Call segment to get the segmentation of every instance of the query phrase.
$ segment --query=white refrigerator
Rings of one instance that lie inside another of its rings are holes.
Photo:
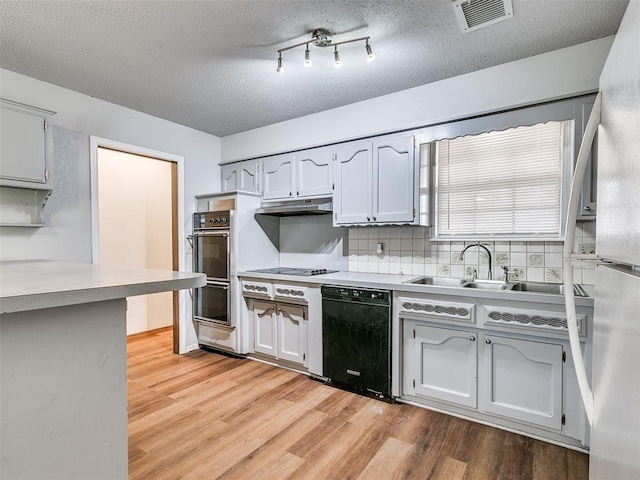
[[[629,4],[600,78],[602,97],[601,125],[598,130],[598,210],[596,226],[596,254],[602,259],[614,262],[610,267],[603,263],[596,267],[593,361],[593,422],[591,433],[590,479],[640,479],[640,0],[631,0]]]
[[[628,7],[600,77],[601,107],[598,134],[598,174],[596,238],[596,254],[597,258],[593,330],[592,393],[587,387],[582,389],[585,406],[592,424],[591,435],[589,478],[595,480],[640,480],[640,0],[630,0]],[[568,299],[567,310],[569,315],[570,305]]]

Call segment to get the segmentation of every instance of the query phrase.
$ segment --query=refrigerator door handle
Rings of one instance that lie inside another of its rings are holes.
[[[580,200],[580,196],[584,177],[595,134],[600,123],[601,111],[601,92],[599,92],[595,100],[582,140],[577,159],[572,183],[566,220],[565,237],[563,250],[564,264],[563,274],[565,289],[565,305],[571,352],[581,395],[589,423],[593,426],[593,393],[590,387],[583,359],[577,326],[575,299],[573,287],[573,266],[575,233],[577,216]]]

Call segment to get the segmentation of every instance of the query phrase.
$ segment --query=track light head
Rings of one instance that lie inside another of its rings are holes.
[[[342,66],[342,64],[339,53],[336,45],[334,53],[334,65],[337,69],[338,68]]]
[[[283,61],[281,56],[279,56],[277,64],[277,72],[280,73],[284,71],[283,64],[282,66]]]
[[[310,67],[312,64],[311,60],[310,59],[310,53],[309,48],[307,43],[305,53],[305,59],[304,64],[306,67]]]
[[[375,55],[374,55],[370,46],[367,39],[365,49],[366,47],[367,57],[367,61],[371,61],[375,59]]]

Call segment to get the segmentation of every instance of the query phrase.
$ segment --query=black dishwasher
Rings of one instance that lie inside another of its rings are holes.
[[[362,288],[349,288],[337,286],[322,286],[322,316],[323,374],[335,386],[358,391],[381,398],[391,398],[391,358],[390,351],[391,329],[391,292]]]

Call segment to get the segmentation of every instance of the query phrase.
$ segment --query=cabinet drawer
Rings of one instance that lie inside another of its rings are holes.
[[[543,310],[522,309],[500,306],[486,305],[481,308],[481,321],[484,327],[488,329],[515,332],[519,332],[530,335],[538,335],[558,337],[564,338],[568,337],[567,320],[566,313]],[[585,338],[587,334],[586,330],[587,315],[583,314],[577,314],[578,331],[581,338]]]
[[[287,300],[287,302],[296,301],[304,303],[307,303],[307,292],[308,288],[306,287],[296,285],[274,284],[274,298],[277,300]]]
[[[273,285],[269,283],[246,280],[241,280],[242,288],[242,293],[244,297],[257,298],[264,298],[271,299],[273,295]]]
[[[432,321],[441,321],[446,320],[447,324],[453,322],[467,325],[475,323],[475,304],[456,302],[444,302],[421,298],[400,297],[400,318],[410,318],[427,320]]]
[[[198,340],[199,344],[225,349],[231,351],[235,351],[234,346],[233,348],[234,342],[235,329],[202,322],[197,322],[197,326]]]

